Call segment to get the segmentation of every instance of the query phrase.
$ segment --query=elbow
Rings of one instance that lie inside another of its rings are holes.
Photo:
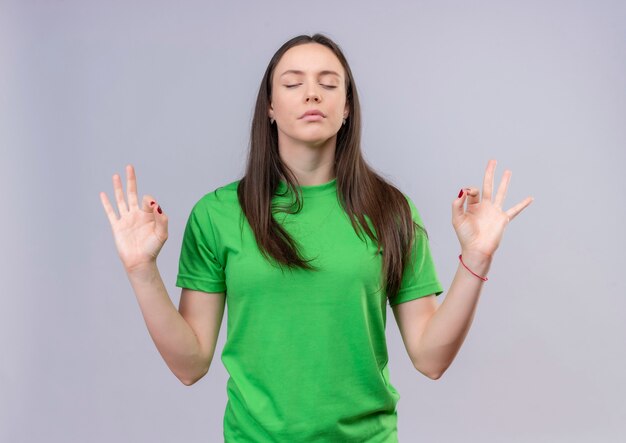
[[[187,378],[179,377],[180,382],[186,386],[191,386],[201,379],[203,376],[203,375],[198,377],[192,378]]]
[[[191,377],[181,376],[177,376],[177,377],[181,382],[183,384],[186,386],[191,386],[204,377],[208,371],[207,369],[205,372],[204,370],[201,374]]]
[[[445,369],[436,371],[430,370],[422,369],[416,365],[415,366],[416,370],[425,376],[432,380],[438,380],[442,376],[445,371]]]
[[[440,371],[442,372],[433,373],[429,373],[431,374],[427,375],[431,380],[437,380],[442,376],[445,371]]]
[[[188,386],[190,386],[196,383],[199,379],[191,379],[179,378],[179,379],[183,385]]]

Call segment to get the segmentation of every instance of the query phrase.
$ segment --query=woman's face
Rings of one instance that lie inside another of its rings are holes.
[[[318,43],[308,43],[293,47],[286,51],[274,69],[272,84],[272,94],[268,116],[274,118],[278,129],[279,141],[286,138],[292,141],[309,143],[317,145],[336,135],[342,125],[343,119],[348,117],[349,108],[346,100],[345,73],[340,61],[330,49]],[[306,111],[319,110],[323,116],[303,116]]]

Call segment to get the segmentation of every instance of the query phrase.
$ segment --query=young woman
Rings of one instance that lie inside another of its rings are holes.
[[[226,442],[397,442],[397,391],[390,382],[385,332],[387,303],[391,306],[409,356],[418,372],[437,380],[451,364],[470,327],[484,280],[507,223],[533,201],[530,197],[506,211],[501,210],[511,174],[507,169],[492,202],[495,161],[489,161],[484,178],[482,200],[478,188],[463,188],[452,204],[452,223],[460,243],[459,266],[443,304],[434,299],[443,292],[434,267],[425,230],[413,201],[367,166],[360,149],[361,126],[359,100],[351,70],[340,48],[324,35],[298,36],[285,43],[272,57],[261,83],[252,124],[250,148],[245,176],[206,194],[193,207],[185,229],[176,284],[182,290],[178,312],[171,302],[156,266],[156,258],[168,235],[168,219],[155,198],[147,195],[138,203],[134,168],[127,165],[127,207],[119,175],[112,177],[120,217],[116,215],[105,193],[100,194],[118,249],[153,340],[170,369],[186,386],[194,383],[209,372],[224,311],[228,304],[227,338],[221,358],[230,376],[227,385],[228,400],[223,423]]]

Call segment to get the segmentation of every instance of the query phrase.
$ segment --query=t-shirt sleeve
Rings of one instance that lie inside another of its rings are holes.
[[[224,268],[218,259],[219,255],[213,223],[209,211],[208,205],[200,200],[193,208],[187,221],[182,242],[176,286],[210,293],[226,291],[225,276]]]
[[[440,295],[443,291],[443,288],[438,278],[430,248],[428,239],[422,231],[416,228],[415,231],[415,239],[411,253],[415,260],[408,265],[403,275],[400,289],[397,295],[388,301],[391,306],[432,294]],[[412,216],[414,221],[421,226],[424,227],[421,217],[411,199],[405,195],[411,209]]]

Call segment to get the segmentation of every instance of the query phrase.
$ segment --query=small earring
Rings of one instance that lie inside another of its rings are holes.
[[[270,116],[270,124],[274,124],[274,118],[271,118]]]
[[[347,124],[346,123],[346,119],[344,117],[342,124],[343,125]]]

